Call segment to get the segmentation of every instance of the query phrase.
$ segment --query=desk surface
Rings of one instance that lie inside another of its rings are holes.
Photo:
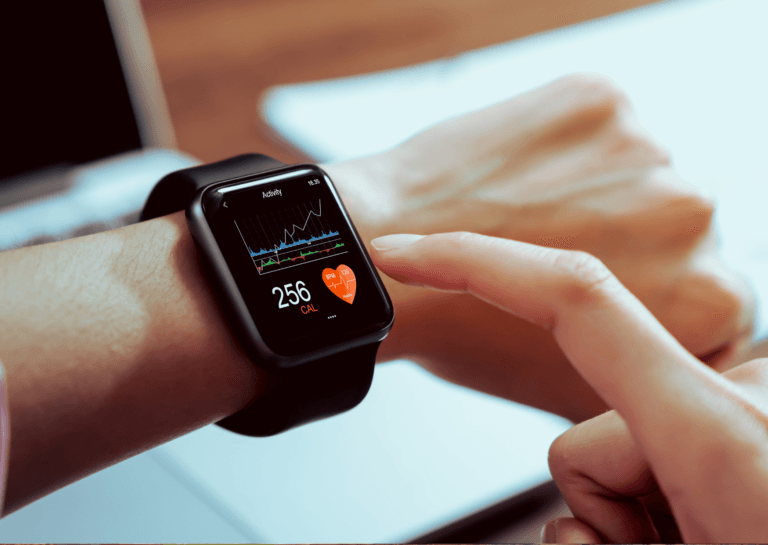
[[[652,3],[652,0],[585,0],[566,2],[559,0],[475,0],[471,3],[458,0],[390,0],[383,2],[284,0],[223,0],[204,2],[141,0],[180,149],[207,162],[257,150],[291,163],[306,159],[299,151],[278,139],[257,116],[256,103],[266,89],[273,85],[323,79],[383,70],[436,59]]]

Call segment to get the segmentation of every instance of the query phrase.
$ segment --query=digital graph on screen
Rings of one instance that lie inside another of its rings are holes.
[[[307,263],[346,253],[346,248],[338,229],[334,228],[322,214],[322,200],[300,203],[284,209],[263,213],[235,221],[236,226],[254,264],[260,275],[303,265]]]

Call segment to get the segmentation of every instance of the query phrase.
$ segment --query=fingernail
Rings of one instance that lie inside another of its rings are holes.
[[[424,235],[404,234],[398,234],[394,235],[388,235],[371,240],[371,244],[376,250],[383,251],[394,250],[402,248],[411,244],[425,237]]]
[[[541,543],[558,543],[557,530],[557,519],[549,522],[542,527],[541,536]]]

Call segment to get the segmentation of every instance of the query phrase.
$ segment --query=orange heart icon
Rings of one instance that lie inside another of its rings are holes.
[[[356,279],[354,273],[350,267],[342,264],[335,269],[327,268],[323,270],[323,280],[327,287],[338,297],[347,303],[352,304],[356,293]]]

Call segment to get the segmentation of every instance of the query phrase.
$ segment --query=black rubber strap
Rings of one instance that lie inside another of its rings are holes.
[[[173,172],[167,175],[158,182],[150,194],[141,214],[139,221],[144,221],[186,209],[196,191],[200,188],[216,182],[287,166],[281,162],[261,154],[244,154],[214,163],[189,168]]]
[[[234,432],[252,436],[269,436],[317,420],[344,412],[358,405],[367,394],[372,381],[376,355],[380,342],[350,350],[303,365],[298,368],[281,371],[276,383],[268,392],[249,406],[233,415],[218,422],[219,426]]]
[[[366,395],[371,385],[376,354],[380,343],[373,343],[276,373],[277,381],[263,396],[241,411],[218,422],[221,427],[240,434],[252,436],[270,436],[307,423],[344,412],[358,405]],[[185,169],[168,174],[152,190],[139,219],[143,221],[185,209],[196,190],[211,183],[283,167],[284,163],[260,154],[247,154],[210,164]]]

